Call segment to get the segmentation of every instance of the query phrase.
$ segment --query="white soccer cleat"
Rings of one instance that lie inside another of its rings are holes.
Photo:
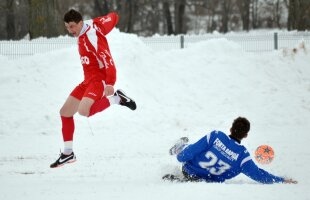
[[[169,153],[171,155],[176,155],[180,153],[182,151],[189,141],[190,140],[186,137],[181,137],[175,144],[174,146],[170,148]]]

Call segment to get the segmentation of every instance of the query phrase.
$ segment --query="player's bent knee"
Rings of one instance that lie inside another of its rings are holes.
[[[89,113],[89,111],[85,109],[80,109],[79,108],[78,113],[82,116],[88,117]]]
[[[67,112],[65,108],[61,108],[59,112],[60,116],[67,117],[69,117],[69,113]]]
[[[59,112],[60,115],[63,116],[66,114],[65,109],[62,107]]]
[[[60,116],[66,117],[70,117],[74,115],[74,112],[67,109],[68,108],[62,107],[59,112]]]

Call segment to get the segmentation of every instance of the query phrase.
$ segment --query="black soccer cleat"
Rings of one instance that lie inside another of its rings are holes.
[[[67,164],[72,163],[76,161],[76,157],[73,152],[71,154],[67,155],[66,155],[62,153],[61,153],[59,158],[53,163],[50,166],[50,168],[57,168],[63,166],[65,164]]]
[[[163,176],[162,179],[166,181],[177,182],[183,182],[187,181],[183,178],[176,175],[171,174],[167,174]]]
[[[127,96],[126,95],[122,90],[117,90],[114,95],[117,96],[121,97],[120,98],[120,105],[125,106],[131,109],[131,110],[135,110],[136,108],[136,104],[134,100]]]

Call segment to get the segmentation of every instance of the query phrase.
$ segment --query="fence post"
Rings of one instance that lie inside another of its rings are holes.
[[[185,48],[184,47],[184,35],[181,35],[180,38],[181,49]]]
[[[274,34],[274,49],[277,50],[278,50],[278,34],[276,31]]]

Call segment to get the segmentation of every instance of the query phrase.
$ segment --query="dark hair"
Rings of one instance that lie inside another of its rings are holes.
[[[242,139],[246,137],[248,132],[249,132],[250,128],[250,123],[246,118],[242,117],[237,117],[233,122],[231,129],[231,135],[241,140]]]
[[[71,22],[80,23],[78,22],[82,21],[82,15],[77,11],[73,9],[70,9],[66,14],[65,12],[64,18],[64,22],[68,23]]]

